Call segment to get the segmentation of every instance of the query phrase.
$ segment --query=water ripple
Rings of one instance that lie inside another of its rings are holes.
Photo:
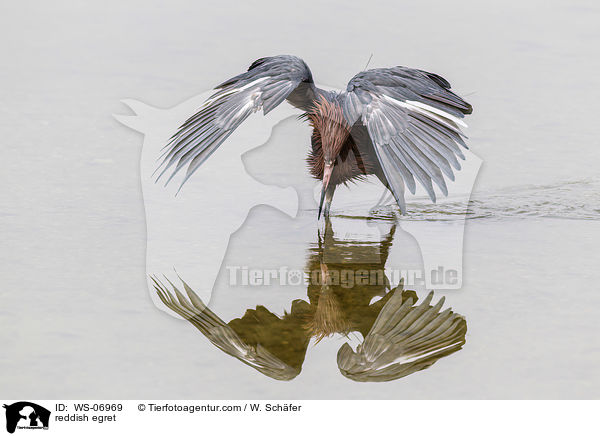
[[[465,207],[466,199],[441,199],[435,204],[424,202],[407,203],[408,214],[400,218],[404,221],[452,221],[465,219],[498,219],[502,220],[518,218],[537,217],[579,220],[600,220],[600,177],[582,180],[570,181],[541,186],[531,185],[506,188],[499,191],[474,193],[468,203],[468,207],[465,214]],[[370,215],[370,219],[392,219],[397,213],[397,207],[391,203],[373,208]],[[353,215],[351,211],[344,211],[349,215]]]

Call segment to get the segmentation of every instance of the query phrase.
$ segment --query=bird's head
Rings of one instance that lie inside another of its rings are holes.
[[[340,158],[340,154],[350,135],[350,127],[344,117],[343,110],[341,106],[335,102],[328,101],[325,97],[321,96],[314,104],[312,110],[306,114],[314,129],[315,139],[321,148],[321,152],[314,156],[311,162],[313,166],[312,171],[315,175],[322,176],[322,185],[321,198],[319,210],[319,216],[321,210],[327,189],[331,181],[334,168],[336,163]]]

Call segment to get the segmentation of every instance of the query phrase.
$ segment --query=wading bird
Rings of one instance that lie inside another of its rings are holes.
[[[265,115],[285,100],[303,111],[303,117],[312,125],[311,148],[307,159],[311,175],[322,181],[318,218],[322,211],[328,216],[335,188],[339,185],[374,174],[393,195],[402,213],[406,213],[404,195],[405,183],[414,195],[417,181],[424,187],[433,202],[437,200],[432,181],[446,196],[448,192],[444,176],[454,181],[453,169],[461,170],[457,157],[465,159],[460,147],[467,148],[460,127],[466,125],[461,119],[472,112],[472,106],[450,90],[450,84],[441,76],[421,70],[404,67],[380,68],[361,72],[352,78],[343,92],[326,91],[315,86],[311,72],[303,60],[295,56],[282,55],[258,59],[252,63],[247,71],[222,83],[200,109],[181,126],[165,147],[160,166],[158,180],[172,168],[166,184],[182,169],[187,168],[180,188],[189,178],[249,115],[261,109]]]

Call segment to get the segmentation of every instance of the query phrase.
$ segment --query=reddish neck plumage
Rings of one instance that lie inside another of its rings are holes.
[[[311,125],[314,129],[313,140],[320,144],[320,152],[324,163],[334,163],[336,159],[342,151],[343,146],[347,142],[350,131],[350,127],[344,117],[342,108],[337,103],[328,101],[322,97],[314,105],[313,110],[307,113],[307,117]]]

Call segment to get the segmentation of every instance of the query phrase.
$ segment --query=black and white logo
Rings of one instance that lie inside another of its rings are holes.
[[[49,421],[51,412],[45,408],[34,403],[25,401],[21,401],[8,405],[2,405],[6,410],[6,428],[9,433],[14,433],[16,429],[48,429]]]

